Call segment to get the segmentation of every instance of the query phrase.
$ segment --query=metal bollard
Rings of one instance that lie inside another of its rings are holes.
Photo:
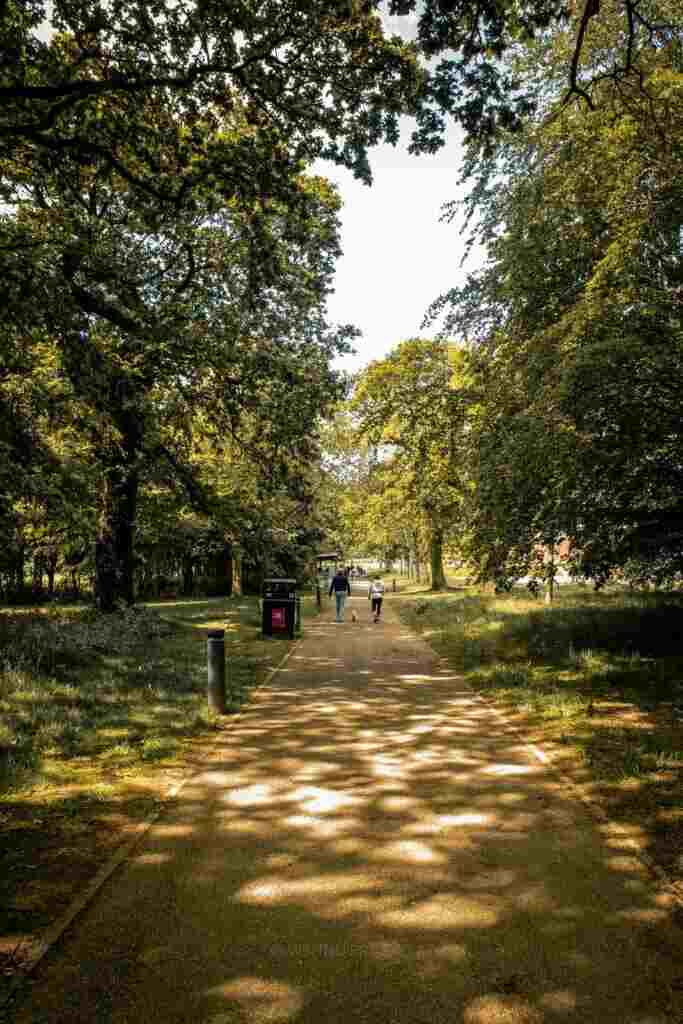
[[[295,599],[295,610],[296,614],[295,619],[295,628],[299,630],[301,629],[301,598],[298,594]]]
[[[210,713],[225,714],[226,691],[225,682],[225,643],[223,630],[215,630],[208,633],[207,640],[208,695],[208,704]]]
[[[396,592],[396,581],[397,580],[393,579],[392,590],[394,592]]]
[[[317,607],[320,611],[322,604],[322,600],[320,584],[316,582],[316,599]]]

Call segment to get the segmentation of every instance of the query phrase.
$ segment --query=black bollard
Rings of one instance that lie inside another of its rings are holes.
[[[395,592],[396,592],[396,581],[397,580],[393,579],[392,591]]]
[[[225,643],[223,630],[215,630],[208,633],[207,644],[208,690],[208,701],[209,711],[218,714],[224,714],[226,697],[225,676]]]
[[[319,582],[316,582],[316,599],[317,607],[320,611],[322,605],[322,601],[321,590]]]

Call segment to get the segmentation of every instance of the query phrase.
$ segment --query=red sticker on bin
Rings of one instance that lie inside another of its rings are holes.
[[[272,628],[286,628],[286,614],[284,608],[273,608],[271,611],[271,622]]]

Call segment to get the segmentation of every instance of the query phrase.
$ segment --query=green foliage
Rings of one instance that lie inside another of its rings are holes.
[[[202,623],[227,625],[226,642],[229,652],[228,684],[230,709],[238,709],[261,671],[260,653],[252,639],[260,626],[255,601],[243,598],[238,601],[187,602],[176,607],[123,609],[108,616],[84,609],[54,610],[49,613],[0,614],[0,789],[11,790],[31,783],[48,764],[53,781],[68,771],[67,764],[73,758],[87,759],[88,765],[105,764],[110,771],[172,756],[184,740],[207,730],[205,636]]]
[[[571,565],[601,583],[616,571],[660,584],[676,578],[683,566],[680,460],[681,426],[677,396],[681,377],[683,332],[680,313],[682,215],[680,145],[683,129],[679,100],[683,83],[675,45],[644,56],[647,86],[642,89],[615,89],[608,80],[600,86],[601,108],[588,114],[580,107],[560,108],[549,84],[548,114],[517,137],[500,137],[496,162],[473,179],[468,212],[479,219],[474,234],[489,248],[487,264],[435,305],[433,312],[448,309],[445,329],[468,337],[478,400],[471,408],[469,466],[473,489],[466,519],[470,558],[482,578],[504,582],[526,574],[542,577],[548,570],[548,555],[563,537],[571,540]],[[560,35],[527,52],[522,66],[552,80],[566,54],[567,38]],[[607,25],[592,39],[583,56],[595,70],[615,53]]]
[[[430,554],[432,585],[437,590],[445,587],[442,557],[444,537],[457,521],[462,506],[466,484],[462,468],[463,428],[469,399],[465,354],[456,345],[417,339],[403,342],[385,359],[370,364],[357,381],[351,405],[358,419],[360,433],[386,454],[386,461],[375,477],[376,493],[368,499],[365,521],[374,514],[375,520],[388,522],[388,529],[394,531],[394,544],[415,549],[415,520],[426,529]],[[397,532],[402,526],[404,536],[413,534],[412,543],[402,544]]]
[[[540,101],[532,79],[521,78],[504,58],[569,21],[568,8],[559,0],[507,1],[493,5],[464,0],[458,4],[429,0],[392,0],[383,19],[379,0],[332,3],[310,0],[293,5],[279,0],[226,5],[218,0],[148,6],[120,0],[104,9],[94,2],[8,0],[0,15],[0,48],[7,56],[0,66],[3,105],[1,161],[6,155],[24,175],[64,157],[98,165],[152,196],[178,204],[216,180],[227,195],[276,192],[297,164],[322,157],[335,159],[367,177],[367,147],[383,140],[396,141],[400,113],[412,113],[418,118],[412,144],[417,151],[433,151],[442,141],[445,118],[452,115],[472,139],[487,141],[498,129],[516,130]],[[675,21],[667,3],[639,5],[632,0],[618,0],[615,16],[587,6],[577,26],[571,20],[572,45],[563,63],[564,90],[596,103],[601,82],[609,76],[618,82],[637,80],[644,56],[675,39]],[[613,40],[599,72],[583,59],[589,21]],[[170,98],[173,114],[162,121],[148,112],[162,93]],[[251,132],[235,138],[230,121],[236,110],[245,113]],[[406,34],[405,15],[416,21],[416,43],[388,34],[384,25]],[[155,153],[163,132],[170,158],[159,162]],[[53,34],[38,33],[48,15]]]

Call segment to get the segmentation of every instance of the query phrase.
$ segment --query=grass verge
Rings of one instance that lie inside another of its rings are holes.
[[[27,945],[68,906],[71,900],[137,823],[144,819],[178,779],[203,761],[215,731],[227,727],[228,719],[209,714],[206,689],[206,636],[208,629],[225,628],[228,713],[239,710],[251,690],[286,653],[289,639],[263,640],[257,599],[236,597],[151,603],[105,617],[82,607],[0,611],[0,986],[20,967]],[[304,598],[303,615],[315,614],[315,601]]]
[[[486,595],[472,589],[444,594],[402,593],[395,598],[402,618],[475,687],[514,715],[531,740],[544,743],[574,782],[614,820],[628,827],[645,852],[675,880],[683,880],[683,650],[680,639],[683,616],[683,595],[615,592],[596,593],[587,588],[565,588],[551,607],[523,593],[502,596]]]

